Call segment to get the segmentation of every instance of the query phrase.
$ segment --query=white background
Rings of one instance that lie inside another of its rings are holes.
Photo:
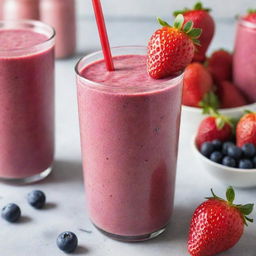
[[[101,0],[104,7],[104,11],[107,16],[116,17],[136,17],[167,16],[171,16],[170,10],[182,9],[186,6],[191,8],[197,0]],[[238,14],[244,13],[248,8],[256,8],[256,4],[255,0],[205,0],[201,2],[203,2],[206,7],[211,7],[213,10],[213,16],[220,18],[234,18]],[[77,0],[78,12],[79,15],[92,15],[91,0]]]

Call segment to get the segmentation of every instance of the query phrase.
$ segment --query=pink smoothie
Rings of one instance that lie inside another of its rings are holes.
[[[78,79],[78,93],[80,126],[82,145],[82,152],[87,199],[91,218],[95,225],[106,232],[122,236],[140,236],[160,230],[168,224],[172,211],[174,195],[177,153],[179,132],[182,83],[182,76],[178,77],[170,82],[170,80],[152,80],[146,72],[146,56],[140,55],[125,55],[114,58],[115,72],[107,72],[103,61],[95,62],[87,66],[81,71],[81,75],[90,80],[101,84],[92,85],[90,81]]]
[[[1,104],[0,117],[0,178],[23,178],[35,175],[45,170],[51,166],[53,160],[54,140],[54,51],[52,45],[38,47],[49,38],[45,35],[28,30],[0,29],[0,100]]]
[[[39,15],[39,0],[5,0],[3,3],[3,18],[7,20],[20,19],[28,19],[39,20],[40,16]]]
[[[41,0],[40,4],[41,16],[41,20],[54,27],[56,31],[56,49],[55,53],[57,58],[64,58],[72,56],[75,52],[76,48],[76,28],[75,5],[75,0]]]
[[[256,102],[256,24],[251,23],[247,21],[240,20],[238,23],[237,28],[236,40],[234,54],[234,82],[248,98],[252,102]]]

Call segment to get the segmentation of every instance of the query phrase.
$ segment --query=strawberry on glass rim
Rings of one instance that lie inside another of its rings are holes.
[[[201,45],[200,47],[197,47],[193,61],[202,62],[206,61],[206,53],[213,38],[215,31],[215,24],[214,20],[210,14],[211,9],[207,8],[204,8],[202,3],[201,2],[197,2],[192,9],[186,8],[183,10],[179,10],[174,12],[174,16],[181,14],[185,15],[184,16],[185,22],[189,21],[193,22],[195,27],[200,28],[202,29],[202,33],[200,37],[199,38]]]
[[[253,210],[254,204],[234,204],[235,194],[233,187],[229,187],[226,192],[226,196],[227,200],[222,199],[214,194],[212,189],[212,197],[205,198],[209,200],[202,203],[195,211],[191,221],[188,242],[188,251],[191,256],[212,256],[232,248],[240,239],[244,231],[244,226],[247,226],[247,221],[252,222],[254,221],[248,217]]]
[[[158,17],[158,21],[163,27],[155,32],[151,37],[148,44],[147,67],[148,72],[151,77],[155,79],[159,79],[167,77],[176,75],[180,72],[184,70],[187,65],[190,64],[194,56],[195,50],[195,45],[200,45],[198,38],[201,36],[202,30],[198,28],[193,28],[193,22],[191,21],[184,23],[184,16],[180,13],[176,18],[172,27],[166,22],[159,18]]]
[[[249,8],[248,13],[247,15],[243,17],[243,20],[251,22],[255,24],[256,24],[256,9],[250,9]]]

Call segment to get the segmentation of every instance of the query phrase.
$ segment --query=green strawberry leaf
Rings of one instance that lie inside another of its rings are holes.
[[[209,92],[205,94],[202,101],[199,102],[199,106],[202,107],[203,111],[203,114],[209,114],[213,113],[213,109],[215,112],[219,107],[219,100],[217,95],[213,92]]]
[[[212,10],[209,8],[204,8],[202,2],[197,2],[194,6],[194,8],[192,9],[197,10],[203,10],[207,12],[210,12]]]
[[[184,20],[184,16],[181,14],[179,14],[175,19],[174,24],[174,28],[176,28],[180,30],[181,30],[182,26],[183,28]]]
[[[158,17],[157,16],[157,20],[160,25],[164,27],[171,27],[167,22]]]
[[[248,14],[252,14],[256,13],[256,9],[251,9],[251,8],[247,10]]]
[[[202,33],[202,29],[198,28],[193,28],[188,32],[190,33],[186,33],[192,38],[195,38],[196,39],[200,37]]]
[[[253,223],[253,219],[251,218],[247,218],[249,217],[245,216],[245,219],[250,222]]]
[[[239,210],[245,215],[248,215],[252,213],[254,206],[253,204],[248,204],[244,205],[238,206]]]
[[[235,198],[235,194],[234,190],[232,186],[228,187],[228,188],[226,192],[226,196],[227,200],[230,204],[233,204],[233,202]]]
[[[185,24],[183,28],[183,30],[185,33],[189,33],[192,29],[194,24],[193,21],[189,21],[186,23]]]

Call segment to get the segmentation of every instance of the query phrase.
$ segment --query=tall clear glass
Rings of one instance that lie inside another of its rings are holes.
[[[248,98],[252,102],[256,102],[256,24],[245,20],[241,19],[237,23],[236,41],[235,41],[233,74],[235,83],[240,89]]]
[[[175,184],[177,153],[179,135],[181,102],[183,78],[182,74],[161,84],[156,80],[153,86],[144,86],[141,79],[141,87],[130,86],[117,86],[105,85],[91,81],[81,76],[81,72],[88,66],[103,58],[101,51],[87,56],[80,60],[76,67],[81,141],[84,175],[87,199],[91,219],[94,225],[105,234],[115,239],[123,241],[138,241],[150,239],[162,233],[169,222],[172,214]],[[146,47],[121,47],[112,49],[113,56],[146,55]],[[129,77],[125,77],[127,84],[129,83]]]
[[[54,150],[54,44],[55,32],[51,27],[43,23],[36,21],[22,20],[16,21],[0,21],[0,39],[2,43],[0,46],[0,98],[1,105],[0,114],[0,179],[11,182],[25,183],[37,181],[44,178],[50,173],[53,160]],[[37,43],[31,43],[31,46],[25,47],[20,46],[26,42],[35,40],[39,36],[43,40]],[[27,38],[23,40],[23,36],[27,36]],[[3,41],[7,44],[3,46]]]

